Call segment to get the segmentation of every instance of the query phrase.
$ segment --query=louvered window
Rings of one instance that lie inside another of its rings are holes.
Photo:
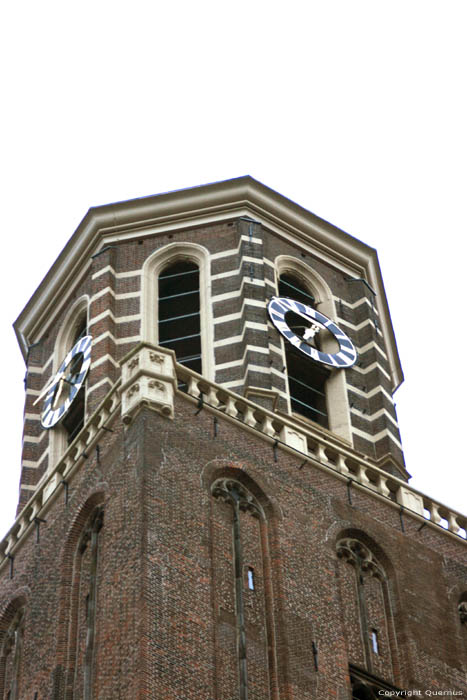
[[[67,443],[70,444],[83,427],[85,416],[85,385],[83,384],[65,416],[61,422],[67,433]],[[83,360],[83,354],[79,353],[74,358],[67,369],[67,378],[68,382],[72,383],[80,373]],[[83,337],[87,335],[87,329],[86,314],[80,320],[70,346],[69,350]]]
[[[178,361],[198,373],[202,372],[199,277],[199,268],[195,263],[188,261],[182,261],[178,260],[164,268],[159,276],[158,289],[158,325],[159,345],[174,350]]]
[[[328,422],[325,385],[330,372],[325,367],[315,363],[289,343],[285,342],[285,346],[289,391],[292,411],[301,415],[327,428]],[[302,282],[292,275],[285,273],[279,279],[279,296],[292,298],[314,308],[315,299]],[[286,316],[286,321],[295,334],[301,337],[309,324],[300,316],[290,311]],[[316,337],[316,348],[320,349],[319,333]]]

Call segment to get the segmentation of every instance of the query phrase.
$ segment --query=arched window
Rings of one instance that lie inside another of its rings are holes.
[[[176,260],[161,269],[158,280],[158,327],[159,345],[174,350],[178,361],[198,373],[202,374],[201,327],[200,312],[199,269],[197,264],[189,260]]]
[[[178,362],[209,379],[213,379],[214,375],[213,326],[210,293],[210,276],[209,253],[207,249],[197,244],[185,242],[175,242],[166,245],[152,253],[145,261],[142,270],[142,314],[141,335],[143,341],[174,350]]]
[[[1,700],[19,700],[20,696],[19,692],[21,663],[25,613],[24,606],[20,605],[11,605],[3,625],[2,638],[0,656],[0,696]]]
[[[314,362],[289,343],[285,343],[285,351],[290,400],[292,411],[308,418],[324,427],[329,428],[328,413],[326,395],[326,382],[331,372],[324,366]],[[279,297],[290,297],[314,308],[315,299],[311,291],[299,278],[288,272],[280,274],[278,289]],[[307,324],[302,317],[291,311],[286,316],[286,320],[290,328],[298,335],[303,335]],[[322,339],[319,333],[312,339],[318,350],[322,349]]]
[[[66,432],[67,444],[70,444],[83,427],[85,418],[85,383],[81,388],[68,411],[63,419],[62,424]],[[87,320],[86,313],[82,313],[78,319],[74,334],[70,343],[70,350],[82,338],[87,335]],[[67,371],[68,375],[72,377],[79,375],[84,356],[80,353],[72,361]]]
[[[96,646],[99,581],[101,576],[100,555],[104,511],[101,505],[92,510],[83,527],[81,526],[72,533],[70,544],[73,554],[70,558],[67,554],[67,568],[63,582],[63,595],[59,617],[61,621],[58,647],[59,663],[55,671],[55,697],[64,697],[76,700],[90,700],[94,697],[93,690],[96,662]]]
[[[363,669],[370,680],[381,679],[390,683],[394,682],[394,662],[396,654],[394,626],[387,575],[380,561],[365,543],[354,537],[344,537],[337,542],[336,551],[339,561],[339,576],[342,606],[342,613],[350,663],[358,669]],[[355,698],[364,698],[368,696],[356,694]],[[361,688],[356,682],[355,688]],[[362,681],[361,674],[357,680]]]
[[[251,694],[262,698],[276,696],[271,684],[278,674],[275,657],[268,651],[276,646],[271,595],[272,579],[270,548],[271,507],[267,499],[254,482],[247,478],[240,481],[228,470],[230,474],[217,478],[211,485],[212,502],[211,506],[212,560],[214,583],[214,608],[220,612],[216,629],[216,673],[223,697],[235,697],[244,700]]]
[[[49,461],[49,470],[54,468],[60,458],[82,428],[84,424],[86,415],[86,387],[85,382],[62,419],[49,433],[50,454]],[[56,373],[69,352],[79,340],[88,333],[88,306],[89,300],[87,296],[83,296],[73,304],[63,322],[55,343],[53,367],[53,373]],[[67,370],[67,379],[71,381],[78,375],[83,358],[83,354],[79,354],[74,357]],[[69,387],[65,381],[61,386],[61,392],[65,393],[69,392]],[[61,398],[58,392],[54,399],[54,404],[59,405]]]

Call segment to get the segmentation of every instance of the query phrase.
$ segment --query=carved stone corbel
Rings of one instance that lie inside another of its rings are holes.
[[[140,343],[121,361],[122,381],[121,389],[122,407],[122,419],[125,424],[129,425],[141,408],[145,406],[168,418],[173,419],[174,413],[174,394],[176,385],[175,358],[173,351],[146,343]]]

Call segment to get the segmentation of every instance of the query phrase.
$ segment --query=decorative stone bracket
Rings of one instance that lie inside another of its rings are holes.
[[[176,385],[175,358],[173,351],[146,343],[140,343],[127,354],[121,361],[122,383],[120,391],[121,395],[121,402],[122,420],[128,426],[142,407],[145,406],[172,420],[174,416],[174,393]]]

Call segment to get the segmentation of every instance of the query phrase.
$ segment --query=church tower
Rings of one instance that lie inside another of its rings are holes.
[[[467,518],[410,486],[392,396],[403,377],[376,251],[248,176],[224,182],[90,209],[16,322],[15,329],[27,366],[22,467],[17,519],[0,546],[0,700],[139,700],[363,700],[404,693],[467,695]]]

